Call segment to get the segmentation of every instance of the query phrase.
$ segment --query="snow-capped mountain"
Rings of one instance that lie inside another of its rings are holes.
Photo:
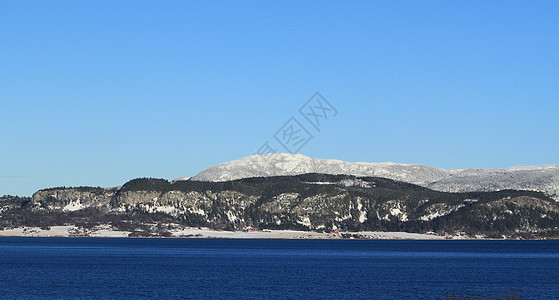
[[[200,172],[190,180],[199,181],[225,181],[253,177],[268,177],[273,176],[296,175],[308,173],[341,174],[359,176],[370,176],[381,177],[419,185],[440,191],[455,192],[488,191],[495,191],[507,189],[542,191],[558,200],[559,180],[559,165],[529,166],[514,167],[505,169],[482,169],[448,170],[417,164],[403,164],[387,162],[381,163],[353,162],[347,162],[331,159],[315,159],[299,154],[274,153],[265,155],[255,155],[213,166]]]

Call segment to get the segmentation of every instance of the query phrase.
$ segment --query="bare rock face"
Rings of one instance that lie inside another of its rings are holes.
[[[151,213],[165,213],[175,217],[186,216],[207,222],[225,222],[241,224],[245,226],[245,210],[250,206],[255,204],[259,198],[234,191],[212,191],[210,190],[202,192],[196,191],[183,191],[174,190],[165,192],[131,191],[122,192],[119,196],[117,203],[121,208],[128,208],[139,209]]]
[[[120,204],[127,205],[131,205],[151,203],[157,203],[161,194],[160,192],[148,191],[121,191],[118,196],[117,199]]]
[[[508,189],[538,191],[543,192],[559,201],[559,165],[527,167],[514,167],[506,169],[487,169],[447,170],[422,165],[412,164],[385,163],[345,162],[339,160],[325,159],[315,159],[299,154],[274,153],[265,155],[255,155],[213,166],[201,172],[188,180],[217,182],[255,177],[286,176],[297,175],[309,173],[334,174],[340,174],[357,176],[380,177],[415,184],[439,191],[452,192],[497,191]]]
[[[36,207],[44,209],[51,209],[67,211],[74,211],[91,207],[108,208],[118,189],[109,189],[86,187],[80,187],[78,188],[55,188],[38,191],[32,197],[32,202]]]

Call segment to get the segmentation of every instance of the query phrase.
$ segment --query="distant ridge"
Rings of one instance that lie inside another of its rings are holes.
[[[388,162],[379,163],[357,162],[348,162],[332,159],[314,159],[301,154],[273,153],[264,155],[253,155],[207,168],[190,179],[196,181],[224,181],[254,177],[263,177],[297,175],[309,173],[338,174],[361,176],[376,176],[419,185],[440,191],[453,192],[496,191],[508,189],[541,191],[559,200],[559,165],[525,166],[518,166],[505,169],[482,169],[448,170],[417,164],[404,164]]]

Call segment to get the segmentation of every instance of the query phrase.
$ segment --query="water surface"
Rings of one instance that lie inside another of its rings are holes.
[[[4,298],[169,298],[247,298],[388,299],[404,298],[427,299],[440,299],[449,293],[500,296],[503,291],[515,291],[526,299],[559,299],[559,241],[423,241],[315,240],[166,239],[58,238],[34,238],[0,237],[0,291]]]

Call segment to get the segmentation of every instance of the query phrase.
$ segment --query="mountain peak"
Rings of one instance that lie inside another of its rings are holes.
[[[317,173],[338,175],[339,174],[359,176],[373,176],[384,177],[401,181],[416,183],[422,182],[426,180],[431,181],[444,178],[449,171],[422,165],[401,164],[389,162],[378,163],[356,162],[346,162],[334,159],[315,159],[301,154],[279,153],[272,153],[263,155],[253,155],[214,166],[204,170],[192,178],[192,180],[203,181],[225,181],[253,177],[288,176],[309,173]]]

